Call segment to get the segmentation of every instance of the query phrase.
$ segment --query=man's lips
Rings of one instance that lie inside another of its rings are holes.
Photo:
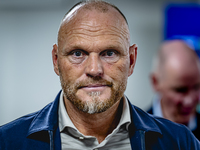
[[[78,89],[85,88],[92,88],[105,87],[106,86],[111,87],[111,85],[103,84],[91,84],[87,85],[83,85],[79,87],[78,88]]]
[[[112,87],[110,85],[96,84],[89,84],[91,85],[82,86],[77,89],[82,89],[90,91],[94,91],[92,90],[96,91],[103,90],[107,87]]]
[[[188,115],[192,112],[192,108],[182,108],[181,110],[181,114],[184,115]]]

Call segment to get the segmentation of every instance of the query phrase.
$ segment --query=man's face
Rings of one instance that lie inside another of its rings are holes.
[[[59,72],[56,72],[60,77],[62,87],[66,99],[70,101],[80,110],[91,114],[105,111],[122,98],[124,92],[126,88],[127,80],[128,76],[132,74],[132,69],[130,65],[129,44],[128,39],[129,39],[128,28],[123,19],[112,13],[102,13],[95,11],[89,11],[81,13],[75,17],[66,21],[67,23],[61,27],[58,44],[57,64]]]
[[[200,89],[199,91],[200,85],[200,72],[197,66],[194,64],[193,66],[187,67],[183,67],[182,69],[174,68],[170,66],[166,67],[165,75],[164,75],[163,79],[160,80],[159,91],[162,100],[161,103],[162,108],[164,117],[178,123],[186,124],[188,123],[191,116],[195,114],[195,112],[196,106],[199,100],[199,95]]]

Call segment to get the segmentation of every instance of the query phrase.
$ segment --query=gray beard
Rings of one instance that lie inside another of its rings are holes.
[[[113,84],[109,83],[107,84],[109,85],[113,85],[109,88],[111,88],[111,96],[109,99],[101,100],[100,97],[100,92],[93,92],[89,93],[89,95],[92,99],[92,101],[83,101],[79,99],[76,95],[76,93],[81,84],[96,83],[106,83],[109,81],[106,81],[102,79],[98,80],[88,79],[88,81],[80,83],[70,84],[71,83],[67,84],[66,81],[65,83],[62,76],[60,74],[60,79],[62,88],[64,93],[64,96],[77,108],[81,111],[91,114],[100,113],[105,111],[115,104],[117,101],[121,99],[126,88],[126,82],[121,82],[120,85],[114,86]]]

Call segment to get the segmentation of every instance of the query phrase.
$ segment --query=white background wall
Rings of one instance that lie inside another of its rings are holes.
[[[36,111],[44,107],[48,103],[54,100],[55,96],[61,88],[58,76],[54,72],[51,57],[52,44],[56,43],[58,27],[63,16],[77,1],[68,0],[62,1],[45,0],[36,2],[23,0],[14,1],[14,0],[9,1],[0,1],[0,125],[4,124],[23,115]],[[129,23],[131,35],[131,44],[136,43],[139,47],[137,61],[133,75],[129,79],[126,94],[133,104],[145,109],[150,105],[153,94],[149,80],[149,74],[151,67],[151,61],[154,54],[163,37],[163,22],[165,1],[159,0],[111,0],[107,0],[118,6],[125,15]]]

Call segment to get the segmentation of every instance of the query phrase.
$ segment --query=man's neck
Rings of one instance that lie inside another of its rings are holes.
[[[65,106],[68,114],[75,127],[84,135],[88,135],[96,137],[99,143],[101,143],[106,137],[109,134],[116,128],[120,120],[122,112],[123,106],[123,100],[117,102],[110,108],[104,112],[101,113],[91,114],[86,113],[79,110],[68,100],[65,99]]]

